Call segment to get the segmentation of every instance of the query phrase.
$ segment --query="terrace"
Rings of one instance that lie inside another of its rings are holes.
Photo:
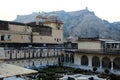
[[[77,49],[79,50],[75,49],[65,49],[64,51],[66,52],[79,53],[93,54],[97,54],[95,53],[100,54],[120,54],[120,49],[91,49],[93,50],[89,49]]]

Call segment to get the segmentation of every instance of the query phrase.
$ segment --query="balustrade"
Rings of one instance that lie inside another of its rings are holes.
[[[10,60],[19,59],[25,59],[38,58],[52,57],[58,57],[58,52],[60,52],[56,49],[52,49],[42,48],[36,48],[38,49],[34,48],[32,49],[5,49],[5,54],[6,58]],[[60,55],[60,54],[59,53],[59,55]]]

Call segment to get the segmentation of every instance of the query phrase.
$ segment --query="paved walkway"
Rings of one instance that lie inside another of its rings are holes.
[[[6,78],[3,80],[26,80],[22,78],[11,77],[10,78]]]
[[[80,80],[84,80],[82,79],[86,80],[89,80],[90,77],[93,77],[94,79],[95,80],[107,80],[102,78],[97,77],[97,75],[86,75],[80,74],[76,74],[74,75],[64,75],[64,77],[59,79],[62,80],[67,80],[69,76],[70,77],[75,79],[75,80],[79,79]]]

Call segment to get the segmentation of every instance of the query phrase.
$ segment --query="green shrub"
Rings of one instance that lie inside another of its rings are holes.
[[[84,71],[78,68],[73,71],[75,73],[80,73]]]
[[[55,72],[46,72],[46,75],[50,76],[54,76],[55,74]]]
[[[109,73],[109,78],[112,80],[120,80],[120,75],[110,74]]]
[[[110,72],[109,69],[105,69],[104,72],[107,74]]]
[[[93,67],[93,71],[96,72],[97,70],[97,68],[95,67]]]

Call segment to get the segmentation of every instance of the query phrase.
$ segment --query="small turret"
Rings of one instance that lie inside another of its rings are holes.
[[[40,13],[39,11],[39,15],[36,16],[36,25],[43,25],[43,18],[40,14]]]
[[[54,24],[54,26],[51,26],[57,29],[60,29],[62,25],[63,24],[61,20],[59,20],[59,17],[55,14],[50,14],[48,18],[48,21]]]
[[[88,10],[88,7],[84,8],[87,10]]]

